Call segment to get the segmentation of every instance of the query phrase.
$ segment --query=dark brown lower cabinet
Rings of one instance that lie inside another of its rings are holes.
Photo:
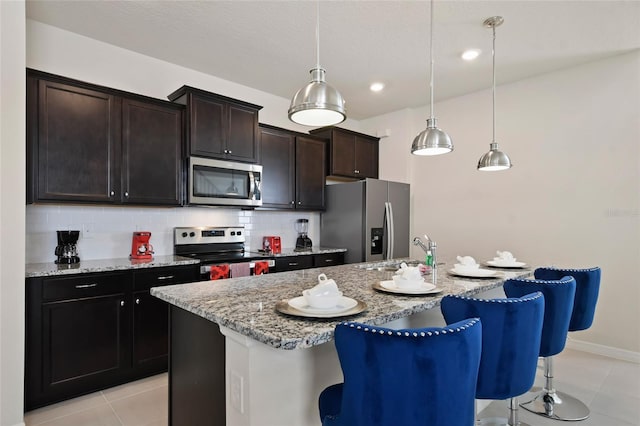
[[[188,265],[139,270],[34,278],[26,280],[25,411],[141,378],[167,370],[168,348],[168,304],[150,295],[150,287],[199,281],[199,265]]]
[[[275,272],[280,272],[289,271],[319,267],[343,265],[345,260],[345,252],[335,252],[337,253],[305,254],[294,256],[289,256],[277,257],[275,260]]]

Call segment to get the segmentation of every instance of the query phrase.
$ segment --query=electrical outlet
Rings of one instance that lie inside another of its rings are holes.
[[[237,410],[242,414],[244,414],[244,378],[238,373],[234,371],[230,371],[230,390],[231,406]]]
[[[83,226],[83,231],[82,238],[85,239],[91,239],[94,237],[95,229],[95,224],[93,223],[85,223]]]

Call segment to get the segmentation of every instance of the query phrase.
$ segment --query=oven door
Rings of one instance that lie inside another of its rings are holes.
[[[200,205],[233,206],[243,206],[254,207],[262,205],[261,188],[262,166],[258,165],[233,162],[196,157],[189,157],[189,180],[188,203]]]

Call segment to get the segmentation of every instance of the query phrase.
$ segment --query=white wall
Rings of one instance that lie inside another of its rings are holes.
[[[24,72],[25,60],[25,6],[23,1],[0,1],[0,236],[0,425],[21,425],[23,417],[23,370],[24,348],[24,246],[25,219],[24,197],[25,179],[25,76]]]
[[[391,133],[404,135],[410,127],[412,136],[393,143],[403,154],[381,157],[381,166],[387,176],[401,176],[405,169],[411,171],[413,225],[412,236],[427,233],[437,241],[440,256],[471,255],[480,261],[492,258],[496,250],[510,250],[519,258],[534,265],[554,265],[566,267],[602,266],[603,275],[595,322],[591,329],[570,335],[572,339],[632,351],[630,358],[640,359],[640,334],[636,325],[640,319],[637,303],[640,298],[640,151],[640,52],[628,54],[503,86],[497,88],[497,141],[515,164],[510,171],[490,173],[475,170],[479,157],[488,150],[491,139],[491,91],[487,90],[438,103],[435,110],[439,126],[453,138],[455,152],[435,157],[414,157],[409,154],[412,139],[424,126],[427,109],[398,113],[401,117],[392,124],[385,115],[381,120]],[[376,118],[363,123],[363,127],[375,128]],[[411,114],[413,122],[407,127],[407,119]],[[415,248],[414,256],[422,256]]]

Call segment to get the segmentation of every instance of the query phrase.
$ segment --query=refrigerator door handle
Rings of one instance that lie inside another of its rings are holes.
[[[395,243],[395,234],[394,221],[393,206],[391,202],[388,202],[389,208],[389,224],[390,228],[389,239],[389,243],[390,248],[389,255],[389,259],[393,259],[394,258],[395,246],[394,241]]]
[[[390,259],[392,254],[392,248],[393,240],[392,236],[393,232],[392,227],[392,218],[391,205],[389,202],[385,202],[385,216],[384,225],[385,231],[384,233],[386,241],[386,249],[384,257],[384,260]]]

